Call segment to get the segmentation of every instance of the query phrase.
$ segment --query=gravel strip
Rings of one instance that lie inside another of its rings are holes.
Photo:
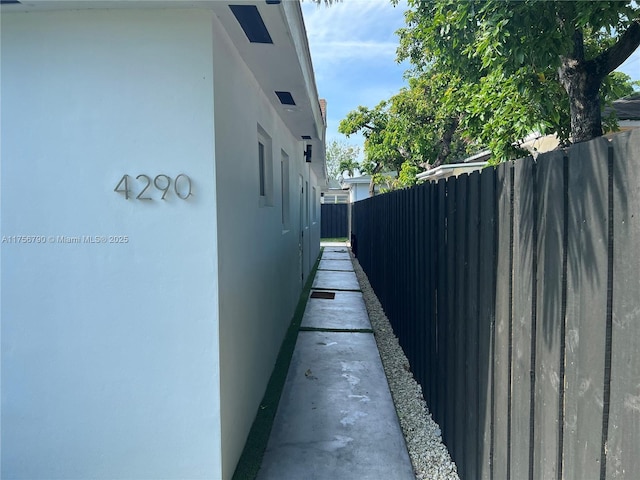
[[[398,341],[378,299],[358,261],[351,253],[354,269],[360,285],[388,382],[417,480],[459,480],[456,466],[442,441],[440,428],[432,418],[424,399],[421,386],[416,382],[410,370],[409,363]]]

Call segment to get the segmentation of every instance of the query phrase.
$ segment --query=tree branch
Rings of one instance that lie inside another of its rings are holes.
[[[584,44],[584,35],[581,29],[575,29],[573,36],[573,48],[574,48],[572,57],[577,60],[581,62],[585,61]]]
[[[626,30],[615,44],[600,54],[594,60],[598,67],[598,70],[602,72],[603,77],[616,69],[633,53],[640,44],[640,24],[635,20],[632,25]]]

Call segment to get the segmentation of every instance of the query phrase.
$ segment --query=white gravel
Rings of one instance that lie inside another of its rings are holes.
[[[351,254],[355,272],[361,288],[395,406],[416,476],[420,480],[459,480],[456,466],[442,440],[440,428],[432,418],[424,399],[421,386],[414,379],[407,359],[397,339],[378,299],[357,259]]]

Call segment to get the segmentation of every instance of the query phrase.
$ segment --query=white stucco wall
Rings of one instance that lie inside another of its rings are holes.
[[[319,255],[320,251],[321,225],[321,192],[323,184],[322,180],[317,177],[311,169],[310,175],[311,185],[316,187],[315,190],[315,197],[311,199],[312,203],[311,208],[313,208],[313,203],[315,203],[315,218],[312,210],[310,213],[311,218],[309,234],[309,253],[308,266],[309,270],[312,269]],[[309,191],[312,195],[313,190]]]
[[[3,13],[1,28],[1,236],[10,239],[1,244],[2,478],[55,479],[117,478],[218,479],[221,475],[218,350],[216,187],[214,163],[213,52],[211,14],[206,11],[124,11]],[[152,190],[153,201],[127,200],[113,190],[123,174],[129,174],[137,190],[136,174],[175,176],[183,172],[193,180],[193,196],[185,202],[170,193],[165,202]],[[56,238],[63,236],[121,236],[127,236],[127,244],[63,244]],[[240,248],[250,261],[239,263],[244,279],[265,267],[251,248]],[[50,239],[44,244],[25,244],[10,237],[33,234]],[[258,344],[268,327],[248,329],[245,334]],[[238,239],[259,243],[259,238],[240,229]],[[248,202],[235,188],[228,204]],[[294,294],[270,300],[291,306]],[[227,312],[232,322],[245,316],[243,312]],[[223,265],[221,273],[234,266]],[[258,215],[250,223],[257,227]]]
[[[302,287],[302,273],[306,281],[312,259],[314,263],[319,250],[319,215],[315,224],[306,225],[306,215],[299,209],[307,203],[301,198],[300,181],[312,191],[315,179],[310,179],[310,169],[303,159],[304,141],[292,135],[244,63],[219,23],[214,22],[214,50],[215,92],[226,92],[214,98],[217,166],[219,267],[220,285],[220,332],[223,458],[224,479],[232,475],[264,393],[285,333],[291,321]],[[272,206],[262,206],[259,193],[258,146],[258,124],[271,139],[273,191]],[[282,226],[282,192],[280,161],[283,150],[289,156],[289,198],[290,224],[287,229]],[[298,246],[301,231],[305,231],[302,258]],[[251,46],[257,49],[272,47],[257,44]],[[319,204],[319,188],[315,199]]]
[[[350,194],[350,203],[355,203],[355,202],[369,198],[369,183],[352,183],[350,186],[349,196]]]
[[[231,478],[263,395],[300,292],[319,253],[320,217],[318,180],[303,159],[304,141],[292,135],[236,50],[216,16],[208,10],[150,10],[2,13],[1,236],[7,239],[1,246],[2,399],[1,478]],[[151,201],[128,199],[113,191],[124,174],[128,174],[133,198],[141,190],[136,175],[188,175],[193,181],[193,196],[183,201],[170,190],[165,201],[151,184]],[[259,199],[257,152],[258,125],[271,140],[273,195],[269,206]],[[282,227],[281,151],[289,157],[289,225]],[[88,243],[95,236],[107,236],[107,244]],[[38,237],[44,243],[24,243],[24,236]]]

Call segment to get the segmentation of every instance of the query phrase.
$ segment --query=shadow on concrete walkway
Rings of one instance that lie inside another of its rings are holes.
[[[339,244],[325,247],[306,308],[275,419],[258,476],[258,480],[314,480],[371,479],[402,480],[415,478],[364,303],[347,248]]]

